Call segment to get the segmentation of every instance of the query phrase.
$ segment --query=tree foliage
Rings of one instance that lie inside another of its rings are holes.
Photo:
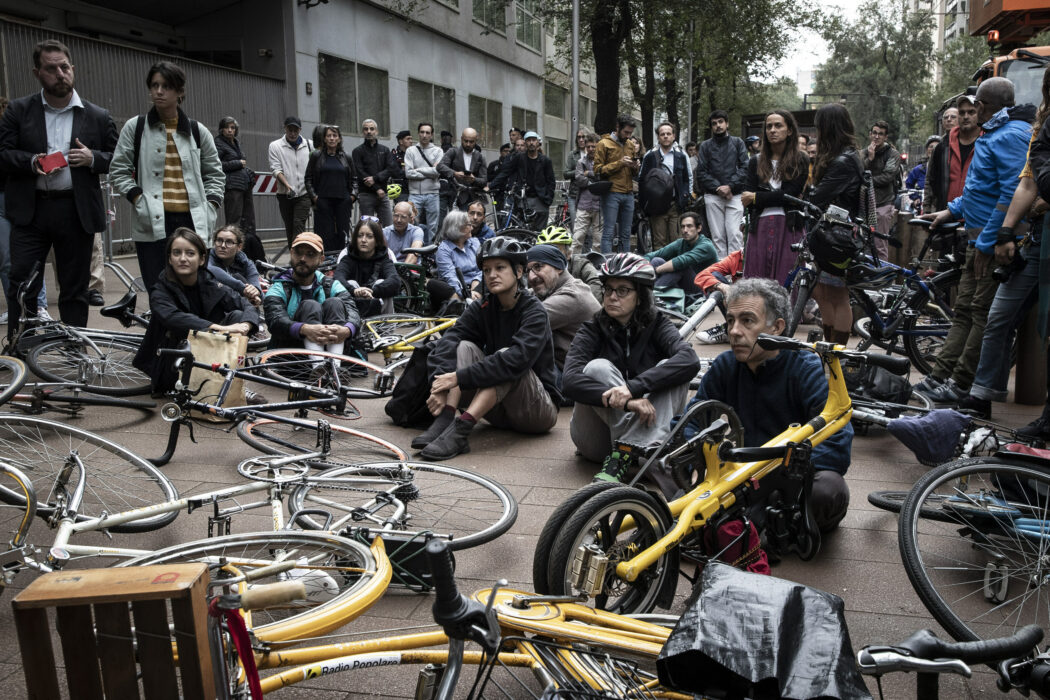
[[[842,100],[849,110],[858,132],[864,133],[873,122],[882,119],[890,124],[891,139],[908,139],[924,105],[923,96],[929,94],[930,74],[929,63],[933,50],[931,34],[934,18],[928,10],[912,11],[907,0],[881,1],[867,0],[858,11],[856,21],[850,22],[840,17],[832,18],[821,32],[831,48],[829,59],[817,70],[815,91],[819,94],[830,94],[833,101]]]

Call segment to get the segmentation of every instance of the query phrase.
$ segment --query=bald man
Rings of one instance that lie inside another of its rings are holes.
[[[953,127],[958,126],[959,118],[959,111],[956,107],[952,106],[947,108],[942,112],[941,119],[942,130],[946,135]]]
[[[487,167],[482,151],[477,142],[478,138],[476,130],[468,127],[461,133],[461,144],[446,151],[437,167],[440,176],[467,187],[457,191],[455,205],[462,210],[466,210],[467,205],[477,197],[487,183]]]

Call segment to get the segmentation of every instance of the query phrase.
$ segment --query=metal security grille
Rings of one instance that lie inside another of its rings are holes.
[[[119,130],[129,118],[146,112],[150,107],[146,85],[146,71],[156,61],[166,58],[177,62],[187,74],[187,95],[182,108],[214,135],[222,116],[233,115],[240,124],[239,139],[250,168],[258,172],[268,173],[267,145],[283,133],[283,120],[286,114],[284,81],[120,45],[7,21],[0,21],[0,54],[3,94],[12,98],[40,91],[40,87],[32,72],[32,51],[37,42],[53,37],[68,45],[72,54],[77,92],[85,99],[109,110]],[[122,198],[115,198],[116,222],[112,230],[113,253],[132,252],[128,223],[132,207]],[[281,229],[276,237],[284,239],[283,229],[274,196],[256,196],[255,206],[258,229]]]

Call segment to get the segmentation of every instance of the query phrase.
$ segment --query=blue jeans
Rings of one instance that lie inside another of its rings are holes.
[[[615,252],[629,252],[634,205],[634,193],[618,193],[610,192],[602,196],[601,201],[603,220],[603,229],[599,252],[606,255]],[[614,246],[614,235],[617,239]]]
[[[425,242],[426,246],[430,244],[434,236],[438,234],[440,208],[439,193],[433,193],[431,194],[411,194],[409,198],[412,203],[416,205],[419,215],[416,222],[417,225],[425,224],[431,235]]]
[[[983,335],[979,361],[969,394],[975,398],[1003,402],[1008,396],[1007,386],[1010,370],[1011,351],[1017,328],[1027,311],[1037,301],[1039,272],[1037,243],[1030,248],[1031,252],[1025,251],[1027,263],[1024,269],[1013,273],[1008,281],[999,285],[990,307]]]

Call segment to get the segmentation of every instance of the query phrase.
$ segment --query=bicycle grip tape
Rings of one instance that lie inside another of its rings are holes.
[[[431,539],[426,546],[426,552],[436,596],[433,606],[436,614],[439,609],[446,610],[456,609],[460,608],[459,593],[454,576],[454,565],[451,552],[446,541],[439,539]]]
[[[865,356],[865,363],[886,369],[893,374],[902,376],[907,374],[911,368],[910,361],[905,357],[901,357],[871,353]]]
[[[297,600],[303,600],[307,598],[305,586],[302,581],[285,581],[276,583],[261,585],[251,589],[241,594],[241,609],[245,611],[262,609]]]

